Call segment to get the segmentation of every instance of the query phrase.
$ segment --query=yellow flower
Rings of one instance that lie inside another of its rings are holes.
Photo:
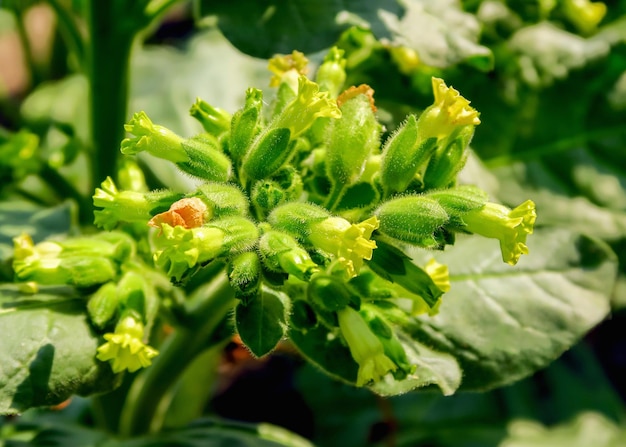
[[[591,33],[603,19],[607,11],[607,8],[605,4],[601,2],[595,2],[593,3],[588,0],[565,0],[562,5],[565,14],[568,18],[582,33],[587,34]]]
[[[528,254],[526,243],[527,236],[533,233],[533,228],[536,218],[535,204],[530,199],[512,210],[505,206],[494,203],[488,203],[481,209],[469,212],[461,217],[467,226],[467,230],[491,238],[499,239],[503,261],[511,265],[515,265],[522,254]]]
[[[356,383],[357,386],[364,386],[371,382],[376,382],[380,380],[388,373],[397,369],[397,367],[391,359],[385,355],[384,346],[378,338],[372,331],[359,313],[350,307],[346,307],[337,312],[338,319],[340,328],[344,338],[347,343],[353,358],[359,366]]]
[[[294,50],[291,55],[277,55],[270,59],[268,64],[268,68],[274,75],[270,80],[270,87],[278,87],[285,76],[294,77],[295,74],[296,83],[298,75],[304,75],[308,72],[307,68],[308,60],[303,53]]]
[[[424,111],[419,121],[420,126],[425,132],[424,139],[433,137],[440,138],[444,138],[448,136],[457,128],[461,126],[474,125],[480,124],[479,114],[475,109],[470,106],[470,102],[462,96],[456,89],[447,86],[443,80],[439,78],[433,77],[432,82],[434,97],[434,103]]]
[[[144,330],[143,324],[132,316],[127,316],[122,318],[115,328],[115,332],[105,334],[104,338],[108,341],[97,349],[97,358],[102,361],[110,361],[113,372],[117,373],[127,370],[130,372],[134,372],[144,367],[151,365],[151,359],[158,355],[158,351],[151,347],[143,343],[142,339]]]
[[[354,277],[360,271],[364,259],[371,260],[376,243],[370,239],[373,232],[379,225],[378,217],[374,216],[358,224],[352,224],[348,221],[340,217],[330,217],[319,222],[313,223],[310,228],[311,232],[308,239],[312,244],[321,249],[336,256],[338,260],[344,267],[349,277]]]

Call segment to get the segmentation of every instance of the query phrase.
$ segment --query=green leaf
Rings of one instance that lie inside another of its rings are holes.
[[[210,15],[217,15],[219,28],[235,47],[247,54],[266,59],[277,53],[290,53],[295,49],[307,53],[318,51],[332,46],[342,32],[351,25],[357,25],[369,28],[379,37],[390,37],[380,18],[380,11],[385,11],[395,16],[400,15],[402,11],[400,4],[394,0],[371,1],[355,0],[319,0],[314,2],[303,0],[239,0],[227,2],[216,2],[208,0],[200,0],[198,9],[201,16]]]
[[[0,289],[0,325],[3,331],[3,340],[0,346],[0,414],[21,412],[30,407],[59,404],[74,394],[84,395],[111,390],[116,384],[116,379],[107,363],[96,361],[95,354],[100,340],[93,332],[84,313],[85,302],[73,292],[66,289],[54,292],[31,295],[20,294],[13,285],[2,285]]]
[[[454,394],[461,381],[461,370],[456,360],[450,355],[434,351],[425,345],[413,339],[403,332],[395,330],[410,362],[416,365],[416,372],[402,381],[395,380],[389,373],[383,380],[371,386],[372,391],[378,394],[386,396],[398,395],[414,389],[431,385],[437,385],[445,395]],[[331,333],[321,325],[303,332],[292,328],[289,332],[290,339],[305,358],[334,378],[355,385],[357,376],[358,366],[353,359],[348,348],[336,335]]]
[[[462,389],[485,390],[510,383],[548,365],[607,315],[609,308],[609,297],[616,279],[616,255],[601,241],[561,229],[549,230],[545,229],[536,232],[529,240],[530,255],[524,258],[513,268],[501,262],[497,244],[477,237],[460,239],[450,252],[436,256],[437,260],[449,266],[452,289],[444,297],[439,313],[435,317],[419,317],[409,332],[413,337],[436,350],[449,353],[457,359],[463,370]]]
[[[235,310],[235,318],[236,328],[243,342],[255,356],[260,357],[267,354],[275,348],[277,344],[284,336],[286,324],[285,318],[286,312],[285,303],[288,299],[283,293],[264,287],[260,294],[252,299],[246,304],[239,302]]]

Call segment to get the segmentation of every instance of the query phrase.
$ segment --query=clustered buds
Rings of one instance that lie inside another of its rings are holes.
[[[334,341],[354,368],[353,382],[358,386],[405,379],[416,372],[396,331],[418,314],[436,315],[443,296],[451,287],[447,267],[432,260],[421,267],[407,255],[407,248],[441,249],[454,243],[455,233],[472,233],[499,240],[504,262],[514,265],[527,250],[526,237],[532,233],[536,215],[531,200],[513,209],[488,201],[487,195],[477,187],[457,185],[457,174],[465,163],[469,143],[480,120],[468,100],[438,77],[432,79],[434,102],[419,115],[411,115],[388,137],[378,119],[374,90],[366,85],[347,88],[343,51],[333,47],[323,61],[314,80],[307,78],[307,59],[299,52],[270,60],[276,94],[267,108],[261,90],[247,89],[244,107],[231,114],[198,99],[189,113],[201,123],[205,132],[187,139],[151,122],[144,112],[136,113],[125,128],[132,136],[122,141],[121,151],[128,156],[143,152],[169,161],[200,180],[194,190],[184,194],[165,190],[150,192],[140,188],[119,188],[107,178],[93,195],[96,225],[108,230],[142,227],[146,238],[142,245],[143,261],[138,263],[131,251],[119,230],[103,235],[94,255],[80,240],[35,244],[26,236],[17,239],[14,267],[18,279],[44,284],[98,285],[87,306],[92,321],[99,330],[108,330],[96,357],[110,362],[115,372],[145,368],[158,353],[145,343],[159,293],[136,268],[151,263],[178,286],[211,263],[223,267],[239,304],[236,313],[239,332],[242,324],[263,324],[263,333],[284,334],[286,327],[299,337],[318,337],[319,347]],[[256,328],[245,328],[245,339],[249,341]],[[266,312],[262,318],[250,318],[251,311]],[[256,352],[266,353],[271,346],[264,346]]]

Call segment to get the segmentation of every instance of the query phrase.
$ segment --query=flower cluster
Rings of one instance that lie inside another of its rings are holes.
[[[470,103],[441,79],[433,78],[434,102],[419,115],[410,115],[389,137],[378,119],[374,90],[366,85],[347,88],[343,51],[333,47],[312,79],[306,76],[307,59],[299,52],[271,59],[272,85],[278,89],[268,107],[259,89],[248,89],[244,106],[232,115],[199,99],[190,110],[205,132],[187,139],[153,123],[144,112],[135,114],[125,129],[133,135],[122,142],[121,151],[129,156],[141,152],[167,160],[201,181],[195,190],[182,194],[166,190],[151,192],[119,189],[111,178],[105,180],[95,194],[96,224],[105,230],[144,227],[152,262],[175,284],[182,284],[209,264],[222,265],[238,301],[235,320],[239,323],[253,309],[263,312],[268,303],[281,302],[282,316],[272,307],[259,321],[301,340],[313,339],[317,348],[331,342],[350,363],[346,378],[361,387],[389,380],[402,380],[414,374],[416,366],[408,357],[397,330],[417,314],[437,314],[443,293],[450,289],[447,267],[432,261],[421,267],[406,254],[408,247],[440,249],[453,244],[455,233],[474,233],[499,240],[504,262],[514,265],[527,250],[526,237],[532,232],[535,219],[534,203],[528,201],[514,209],[490,202],[484,192],[474,187],[457,185],[457,175],[465,163],[469,143],[480,120]],[[152,318],[145,310],[153,295],[145,282],[125,270],[102,280],[90,303],[92,320],[100,329],[117,322],[98,351],[98,359],[110,361],[115,372],[147,366],[157,353],[143,342]],[[58,256],[54,250],[36,250],[20,241],[22,264],[47,266]],[[143,308],[126,292],[143,297]],[[240,330],[244,343],[251,330]],[[25,279],[39,280],[40,276],[24,275]],[[16,263],[16,271],[28,270]]]

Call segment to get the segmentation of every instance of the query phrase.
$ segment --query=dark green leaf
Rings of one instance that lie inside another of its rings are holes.
[[[600,241],[564,230],[537,231],[529,240],[530,255],[524,258],[513,268],[501,262],[497,242],[476,237],[460,240],[451,251],[437,256],[437,261],[448,264],[451,274],[452,289],[444,298],[438,316],[417,318],[410,334],[415,338],[439,351],[450,353],[458,360],[463,370],[462,389],[483,390],[510,383],[546,366],[570,347],[583,335],[606,316],[609,310],[609,297],[616,278],[616,257],[609,247]]]
[[[239,303],[235,310],[235,316],[236,328],[243,342],[255,356],[260,357],[267,354],[274,349],[279,341],[283,338],[286,324],[285,317],[286,312],[285,305],[286,297],[281,293],[268,288],[263,288],[259,295],[249,300],[247,304]]]
[[[74,394],[86,395],[96,392],[108,391],[115,386],[115,378],[108,364],[96,360],[95,356],[100,340],[93,332],[85,317],[85,301],[68,290],[51,293],[41,293],[34,295],[25,295],[18,292],[14,286],[5,285],[0,287],[0,326],[3,332],[0,348],[0,413],[16,413],[31,407],[58,404]]]
[[[199,12],[201,16],[210,15],[218,15],[218,25],[226,37],[241,51],[256,57],[268,58],[277,53],[290,53],[295,49],[307,53],[318,51],[332,46],[343,30],[356,24],[371,28],[378,37],[390,37],[380,18],[380,11],[385,11],[395,17],[401,14],[402,9],[396,0],[371,1],[355,0],[319,0],[314,2],[303,0],[239,0],[227,2],[216,2],[208,0],[199,0]]]

